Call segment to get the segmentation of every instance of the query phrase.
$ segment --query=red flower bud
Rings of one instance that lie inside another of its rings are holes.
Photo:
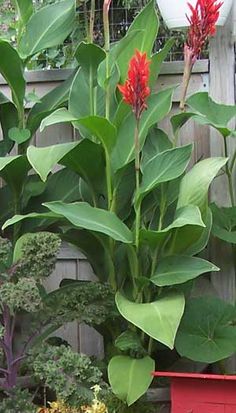
[[[123,100],[128,104],[132,106],[133,111],[137,120],[140,119],[141,114],[147,107],[146,100],[150,93],[150,89],[148,86],[148,84],[150,73],[149,67],[151,62],[147,58],[146,53],[142,53],[136,50],[134,55],[129,62],[128,77],[124,85],[118,85],[118,89],[119,89],[123,96]]]
[[[192,54],[192,63],[194,63],[199,56],[206,41],[210,36],[214,36],[216,32],[216,23],[219,17],[219,10],[223,3],[224,2],[218,2],[218,0],[197,0],[196,6],[194,8],[189,2],[188,5],[191,11],[191,15],[187,17],[190,24],[186,45]]]

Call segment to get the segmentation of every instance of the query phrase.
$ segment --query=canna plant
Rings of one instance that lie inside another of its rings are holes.
[[[58,232],[63,240],[75,245],[86,255],[100,283],[108,283],[112,291],[115,309],[97,328],[104,338],[109,380],[114,393],[130,406],[145,393],[152,381],[151,371],[155,369],[155,361],[162,349],[173,349],[177,332],[188,300],[193,282],[198,276],[218,269],[214,264],[195,256],[201,252],[207,244],[212,226],[212,214],[208,204],[208,189],[213,179],[226,164],[228,158],[216,158],[204,159],[188,170],[194,145],[176,146],[176,139],[172,140],[156,125],[170,113],[175,87],[154,91],[161,65],[173,43],[171,39],[159,53],[151,54],[158,29],[158,20],[152,0],[135,19],[124,38],[115,45],[110,46],[108,17],[110,1],[105,1],[103,10],[104,16],[105,45],[104,49],[92,43],[80,42],[75,54],[79,67],[71,84],[68,101],[68,108],[58,108],[41,121],[41,130],[51,125],[64,122],[71,123],[78,131],[80,137],[77,141],[40,148],[30,145],[25,153],[6,161],[8,171],[24,171],[21,180],[21,200],[13,216],[5,222],[2,228],[6,237],[18,236],[25,233],[48,229]],[[32,200],[25,209],[23,201],[29,192],[28,179],[35,192]],[[177,134],[184,122],[172,116],[173,136]],[[69,191],[64,176],[70,177],[69,187],[73,191],[74,199],[67,198]],[[36,172],[32,178],[26,175],[31,168]],[[59,172],[53,172],[56,164],[62,167]]]

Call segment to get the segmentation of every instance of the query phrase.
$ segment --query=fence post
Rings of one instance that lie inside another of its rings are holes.
[[[217,29],[217,34],[210,42],[210,71],[209,75],[210,79],[209,91],[210,95],[214,100],[227,104],[235,104],[235,38],[236,30],[235,26],[236,10],[236,3],[234,0],[231,13],[225,26]],[[235,272],[233,262],[232,248],[224,242],[213,239],[211,247],[211,260],[221,268],[221,272],[212,274],[212,283],[221,298],[234,304],[236,296],[235,287],[236,289]],[[215,202],[220,206],[229,206],[228,187],[225,177],[218,177],[212,186],[211,191],[211,201]],[[218,132],[211,128],[210,133],[210,150],[211,156],[223,156],[223,141]],[[231,370],[236,368],[236,357],[226,366]],[[231,139],[229,152],[235,148],[235,140]],[[233,122],[232,126],[235,126],[235,119]]]

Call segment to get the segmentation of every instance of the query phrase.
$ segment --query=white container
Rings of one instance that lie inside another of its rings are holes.
[[[197,0],[157,0],[157,3],[160,10],[162,16],[168,28],[173,29],[182,29],[190,25],[189,24],[185,14],[191,15],[191,13],[189,8],[187,4],[189,2],[195,7]],[[220,9],[220,14],[219,18],[217,22],[217,26],[223,26],[225,23],[230,11],[232,5],[234,0],[224,0],[224,2]]]

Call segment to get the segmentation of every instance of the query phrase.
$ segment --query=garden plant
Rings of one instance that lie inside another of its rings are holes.
[[[207,93],[199,93],[186,100],[179,115],[169,115],[176,86],[161,90],[155,88],[161,65],[174,42],[171,38],[160,52],[152,53],[159,25],[154,2],[148,3],[135,19],[124,38],[114,45],[109,44],[109,0],[105,0],[103,6],[104,48],[89,42],[80,42],[75,54],[78,64],[76,72],[63,84],[35,104],[28,114],[24,109],[25,85],[23,69],[28,59],[40,50],[61,42],[69,34],[73,24],[75,3],[71,0],[65,0],[52,6],[47,6],[31,16],[31,1],[27,9],[21,7],[24,3],[18,1],[22,24],[17,48],[13,48],[7,41],[0,40],[0,52],[5,54],[6,60],[0,62],[0,73],[5,77],[12,92],[12,102],[1,95],[0,115],[3,137],[1,144],[0,175],[6,184],[1,189],[1,211],[2,236],[7,247],[11,241],[9,258],[3,257],[4,280],[14,294],[27,275],[23,264],[22,277],[17,274],[24,243],[31,242],[39,236],[49,237],[49,251],[58,240],[54,233],[64,241],[74,244],[85,254],[97,278],[96,283],[65,280],[57,292],[48,295],[38,282],[42,279],[36,271],[23,287],[29,288],[31,282],[39,300],[37,310],[46,316],[47,302],[51,303],[49,315],[55,317],[57,308],[63,323],[74,318],[94,326],[104,337],[105,360],[108,364],[107,378],[116,397],[130,406],[146,392],[152,381],[151,372],[164,360],[176,360],[181,355],[198,361],[217,362],[236,352],[235,308],[216,298],[203,297],[197,300],[191,297],[195,278],[218,269],[214,264],[198,256],[207,246],[212,228],[212,211],[215,218],[213,229],[218,225],[216,208],[208,205],[208,190],[212,180],[222,171],[226,171],[230,189],[236,156],[229,162],[227,152],[227,139],[235,133],[227,125],[236,113],[236,107],[219,105],[212,101]],[[210,125],[222,133],[226,150],[225,157],[203,159],[190,168],[193,144],[178,146],[178,137],[181,127],[190,119]],[[78,141],[37,148],[30,141],[40,124],[41,131],[52,124],[70,123],[78,132]],[[52,357],[58,350],[44,348],[31,364],[35,375],[56,392],[62,404],[65,400],[74,408],[83,406],[82,402],[64,394],[60,383],[53,388],[54,376],[48,373],[44,353]],[[172,136],[168,136],[158,125],[167,116],[171,116]],[[79,370],[71,373],[73,385],[82,387],[80,377]],[[3,359],[2,376],[9,377],[9,367]],[[3,321],[2,336],[5,341],[9,334]],[[15,310],[29,311],[14,302],[12,316]],[[58,326],[52,322],[44,338]],[[63,361],[53,364],[55,374]],[[190,35],[184,51],[192,46]],[[17,155],[9,154],[15,143]],[[101,379],[96,369],[94,382]],[[227,216],[234,218],[234,206]],[[205,39],[212,34],[211,30],[205,33]],[[15,271],[11,280],[8,275]],[[56,165],[62,167],[55,172]]]

